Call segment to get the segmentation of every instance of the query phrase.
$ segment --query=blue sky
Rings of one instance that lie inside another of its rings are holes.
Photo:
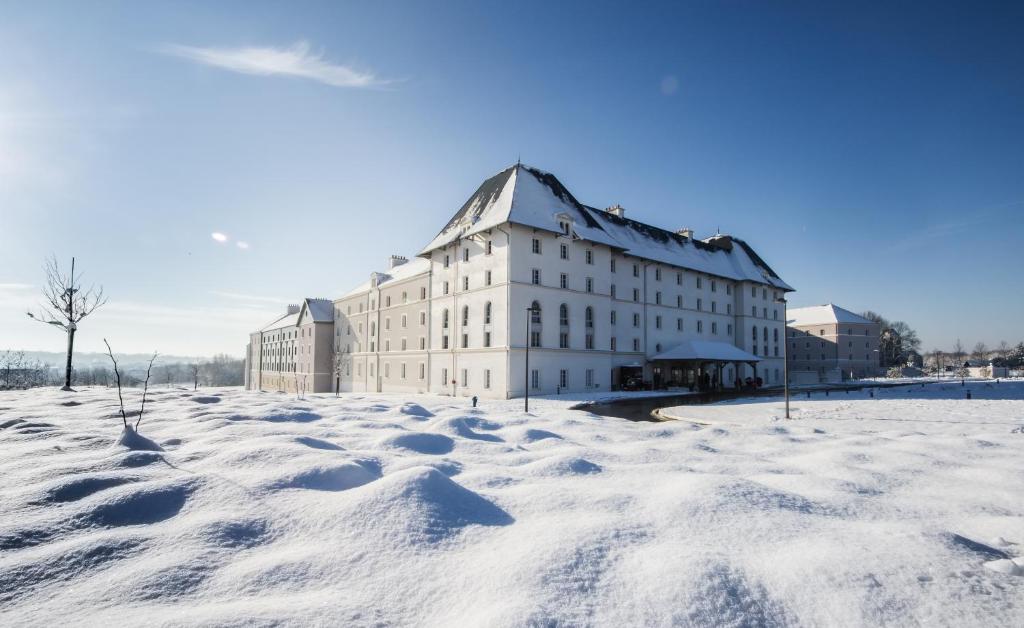
[[[900,3],[512,3],[69,3],[37,2],[0,5],[0,347],[61,350],[60,335],[23,315],[35,297],[47,254],[76,255],[88,278],[104,285],[112,301],[82,326],[79,348],[97,351],[106,335],[119,350],[187,354],[242,353],[247,332],[302,295],[334,297],[381,268],[390,253],[413,254],[433,236],[482,180],[517,160],[554,172],[581,201],[601,207],[621,203],[632,217],[669,228],[691,226],[702,237],[720,230],[746,239],[797,290],[790,302],[798,306],[832,301],[855,311],[872,309],[917,327],[927,347],[1024,340],[1021,250],[1024,220],[1024,5],[1013,3],[943,5]]]

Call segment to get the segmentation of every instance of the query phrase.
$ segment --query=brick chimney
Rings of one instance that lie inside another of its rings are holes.
[[[297,314],[300,310],[300,305],[296,304],[288,304],[287,307],[287,315]]]
[[[407,258],[403,256],[395,255],[391,255],[389,259],[388,266],[389,270],[393,269],[403,264],[407,263]]]

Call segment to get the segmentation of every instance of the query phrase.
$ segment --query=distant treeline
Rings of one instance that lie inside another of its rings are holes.
[[[175,362],[162,364],[158,358],[153,367],[150,387],[162,385],[187,385],[191,387],[208,386],[241,386],[244,382],[244,360],[225,355],[217,355],[209,359],[191,362]],[[63,369],[27,357],[23,351],[2,351],[0,355],[0,389],[22,389],[61,384],[63,380]],[[113,386],[115,382],[112,366],[92,366],[72,370],[72,386]],[[145,365],[140,364],[121,369],[122,385],[131,386],[141,385],[145,378]]]

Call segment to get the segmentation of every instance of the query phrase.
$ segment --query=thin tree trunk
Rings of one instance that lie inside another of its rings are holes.
[[[68,331],[68,340],[66,366],[65,384],[62,390],[71,390],[72,365],[72,360],[74,339],[74,335],[76,330],[73,328]]]

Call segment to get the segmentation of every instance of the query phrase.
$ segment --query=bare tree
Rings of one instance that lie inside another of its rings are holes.
[[[1010,351],[1010,345],[1004,340],[999,342],[996,350],[1000,358],[1006,360],[1008,355]]]
[[[38,313],[26,312],[30,318],[63,329],[68,336],[64,391],[71,390],[72,362],[74,339],[78,323],[106,302],[102,287],[96,289],[93,285],[83,291],[80,283],[81,275],[75,275],[75,258],[72,258],[70,273],[65,274],[60,268],[55,257],[51,257],[45,264],[46,283],[41,290],[47,303],[40,306]]]
[[[111,348],[107,340],[104,337],[104,342],[107,347],[108,355],[112,361],[118,393],[119,399],[120,412],[123,420],[124,427],[128,428],[127,418],[125,413],[122,392],[121,377],[117,362],[113,355]]]
[[[955,367],[959,369],[963,364],[963,360],[965,355],[965,351],[960,339],[958,338],[955,343],[953,349],[952,354],[954,361]]]
[[[125,429],[137,431],[143,415],[147,397],[148,390],[148,386],[151,376],[153,365],[159,355],[155,351],[148,363],[144,385],[140,411],[134,427],[130,428],[124,406],[122,387],[122,380],[120,370],[116,359],[113,355],[109,342],[105,338],[103,339],[108,351],[108,355],[112,361],[118,392],[120,411]]]
[[[194,392],[198,387],[200,370],[200,366],[198,362],[194,362],[189,365],[190,372],[194,385]]]
[[[971,356],[974,360],[982,361],[986,360],[988,355],[988,350],[987,345],[983,342],[978,342],[974,347]]]

